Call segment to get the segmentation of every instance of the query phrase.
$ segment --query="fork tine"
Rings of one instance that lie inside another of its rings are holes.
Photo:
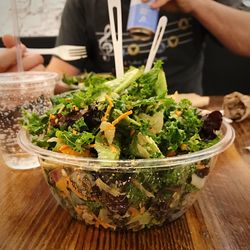
[[[69,52],[69,55],[72,56],[78,56],[85,55],[88,53],[84,52],[78,51],[80,52]]]
[[[81,46],[77,47],[72,47],[68,49],[71,50],[80,50],[78,49],[83,50],[81,49],[85,50],[86,50],[86,47],[84,46]]]
[[[85,54],[80,54],[78,55],[69,55],[69,57],[75,57],[86,58],[88,56]]]
[[[66,58],[66,57],[63,58],[62,56],[61,58],[67,61],[72,61],[82,59],[88,57],[86,56],[71,56]]]
[[[80,51],[69,51],[69,54],[73,55],[74,54],[87,54],[87,52],[86,51],[82,51],[78,50]]]
[[[75,58],[80,59],[81,58],[85,58],[88,56],[85,54],[78,54],[76,55],[69,55],[70,58]]]
[[[68,54],[73,54],[71,55],[78,54],[87,54],[87,52],[85,51],[68,51]]]
[[[67,51],[70,53],[86,53],[86,48],[85,50],[83,49],[75,49],[73,50],[71,49]]]
[[[86,47],[83,47],[79,48],[72,48],[68,50],[70,51],[86,51]]]
[[[62,59],[66,61],[76,60],[87,57],[87,51],[85,46],[78,46],[66,45],[62,45],[57,47],[51,48],[43,48],[35,49],[29,48],[28,51],[32,53],[39,53],[43,55],[47,55],[48,54],[52,55],[56,55]]]

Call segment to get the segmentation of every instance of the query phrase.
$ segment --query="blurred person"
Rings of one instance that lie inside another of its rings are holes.
[[[250,14],[242,9],[249,10],[240,0],[221,0],[223,4],[210,0],[156,0],[152,5],[153,8],[161,7],[160,15],[167,15],[169,22],[159,49],[156,58],[164,61],[164,68],[167,76],[169,93],[172,93],[177,90],[180,92],[195,92],[201,94],[202,90],[201,84],[203,63],[203,47],[204,37],[207,30],[211,33],[223,44],[237,54],[250,56],[250,31]],[[97,1],[89,0],[68,0],[63,11],[62,20],[59,35],[57,39],[57,45],[66,44],[86,46],[88,51],[88,58],[75,61],[66,62],[54,56],[48,65],[47,70],[54,71],[71,75],[76,75],[84,71],[105,72],[114,72],[113,48],[110,30],[107,4],[107,0],[101,0]],[[139,66],[146,63],[152,40],[145,42],[134,40],[126,30],[127,20],[130,2],[129,0],[122,1],[123,33],[124,63],[125,67],[132,65]],[[11,43],[5,42],[6,47],[11,47]],[[235,8],[225,6],[227,4]],[[25,59],[30,62],[30,58]]]
[[[194,17],[212,34],[223,44],[229,49],[239,55],[244,56],[250,56],[250,12],[238,10],[221,4],[215,1],[207,0],[155,0],[151,5],[152,8],[162,8],[166,10],[172,9],[173,10],[191,14]],[[248,5],[244,5],[244,1],[229,0],[229,1],[224,0],[222,3],[228,3],[232,6],[242,9],[250,10],[250,2]],[[144,2],[148,2],[148,0],[141,0]]]
[[[167,77],[169,94],[177,90],[180,92],[195,92],[202,95],[203,48],[205,35],[208,31],[218,39],[222,44],[236,53],[241,54],[250,55],[249,44],[249,13],[241,10],[248,10],[241,0],[221,0],[220,3],[210,0],[156,0],[152,5],[153,8],[161,7],[160,12],[160,16],[165,15],[168,17],[168,24],[159,49],[156,58],[164,60],[164,69]],[[101,0],[97,1],[89,0],[68,0],[64,8],[59,34],[57,38],[56,45],[66,44],[87,46],[88,58],[70,62],[66,62],[54,56],[46,69],[50,70],[65,73],[69,75],[75,75],[85,71],[104,72],[114,72],[114,56],[108,14],[107,0]],[[133,39],[126,29],[128,13],[130,4],[130,0],[122,0],[122,6],[123,28],[123,46],[124,66],[127,67],[131,65],[136,66],[145,65],[151,46],[152,40],[144,42]]]
[[[17,71],[17,64],[15,40],[13,36],[9,35],[5,35],[2,37],[2,41],[6,49],[2,49],[0,52],[0,73],[7,72],[13,72]],[[32,70],[36,70],[38,71],[43,70],[46,68],[42,65],[44,61],[42,56],[38,54],[26,54],[26,48],[22,43],[21,48],[21,50],[23,67],[25,71]]]

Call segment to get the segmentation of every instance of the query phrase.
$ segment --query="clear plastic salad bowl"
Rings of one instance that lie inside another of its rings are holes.
[[[21,130],[19,134],[19,143],[23,149],[39,157],[45,178],[54,196],[59,203],[64,208],[75,218],[88,224],[116,230],[122,229],[135,231],[173,221],[182,215],[193,203],[196,199],[197,195],[204,185],[214,165],[217,156],[232,144],[235,135],[232,127],[227,123],[223,121],[221,129],[222,138],[219,142],[209,148],[200,151],[162,159],[115,160],[104,160],[74,156],[53,152],[39,147],[31,143],[29,135],[25,130]]]

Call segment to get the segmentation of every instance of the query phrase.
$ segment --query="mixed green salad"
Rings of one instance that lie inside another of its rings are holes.
[[[186,99],[177,102],[167,94],[167,84],[161,61],[157,61],[148,73],[144,73],[144,67],[138,68],[131,67],[121,78],[115,78],[109,75],[101,75],[90,73],[81,78],[67,78],[67,80],[81,85],[80,89],[52,97],[52,107],[43,114],[25,111],[22,120],[23,126],[31,136],[33,143],[45,149],[70,155],[110,160],[163,158],[170,157],[197,151],[210,147],[220,140],[219,130],[222,120],[221,112],[215,111],[204,116]],[[193,196],[201,187],[205,176],[209,173],[210,158],[196,163],[162,170],[148,169],[139,170],[129,173],[123,172],[96,170],[86,170],[65,164],[54,163],[46,160],[42,163],[47,181],[57,199],[75,217],[87,223],[114,229],[123,228],[137,230],[154,225],[160,225],[165,221],[170,221],[182,214]],[[114,168],[120,167],[116,164]]]

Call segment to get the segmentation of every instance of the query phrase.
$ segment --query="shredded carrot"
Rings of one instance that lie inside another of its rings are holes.
[[[96,144],[90,144],[85,146],[88,148],[95,148],[96,146]]]
[[[131,110],[129,111],[128,111],[122,114],[112,122],[112,125],[115,125],[125,118],[133,113],[133,111]]]
[[[63,192],[64,195],[67,196],[69,195],[69,191],[68,188],[72,191],[79,197],[85,200],[86,198],[86,196],[85,196],[77,190],[68,177],[64,177],[62,178],[56,182],[56,187]]]
[[[178,110],[176,110],[175,113],[179,118],[182,114],[182,111]]]
[[[78,156],[88,157],[92,155],[91,154],[89,150],[87,148],[85,151],[81,152],[74,151],[70,146],[66,145],[62,145],[59,149],[60,152],[71,155]]]
[[[78,111],[80,109],[75,105],[73,105],[73,109],[74,111]]]
[[[68,180],[68,178],[66,177],[62,177],[64,178],[60,178],[56,183],[56,186],[59,190],[63,192],[63,194],[67,197],[69,194],[69,192],[67,188]]]
[[[205,167],[205,166],[200,160],[198,163],[197,161],[196,168],[199,169],[204,169]]]
[[[49,116],[49,120],[53,120],[57,117],[53,114],[50,114]]]
[[[173,151],[168,152],[166,156],[169,157],[175,156],[176,155],[176,151],[172,150]]]
[[[140,214],[144,214],[145,210],[145,207],[141,207],[140,210]]]
[[[132,207],[130,207],[129,206],[128,211],[132,217],[134,217],[138,215],[139,213],[139,212],[136,208]]]
[[[72,189],[70,190],[72,191],[79,197],[85,200],[86,200],[86,196],[81,193],[76,189],[78,188],[75,188],[75,187],[69,179],[67,183],[68,184],[68,188]]]
[[[113,153],[117,152],[117,148],[115,146],[111,145],[110,144],[110,148]]]
[[[82,209],[78,206],[75,206],[74,208],[76,212],[80,217],[82,213]]]
[[[98,227],[100,226],[98,225],[100,225],[106,229],[111,228],[115,229],[117,227],[115,226],[103,221],[99,218],[95,216],[94,216],[96,220],[95,226]]]
[[[106,96],[107,101],[108,99],[109,104],[106,111],[104,117],[103,115],[102,121],[107,121],[107,119],[113,106],[113,103],[111,98],[107,95]]]
[[[68,196],[69,194],[69,189],[74,192],[77,196],[85,200],[86,200],[86,196],[85,196],[77,190],[78,189],[74,186],[69,178],[70,177],[62,177],[64,178],[60,178],[56,183],[56,187],[61,191],[62,191],[65,196]]]
[[[49,131],[51,127],[51,121],[53,121],[57,118],[56,117],[54,114],[50,114],[49,117],[49,121],[47,131]]]
[[[188,149],[188,145],[183,143],[180,145],[180,147],[182,151],[186,151]]]

